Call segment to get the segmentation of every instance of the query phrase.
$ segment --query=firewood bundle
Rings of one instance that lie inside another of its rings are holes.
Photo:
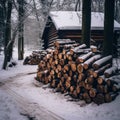
[[[33,51],[31,55],[26,57],[23,63],[25,66],[26,64],[33,65],[38,65],[39,63],[47,53],[45,50],[42,50],[38,51]]]
[[[71,96],[76,99],[85,100],[86,103],[91,103],[92,101],[96,103],[97,104],[101,104],[106,102],[110,102],[115,99],[118,94],[119,89],[120,90],[119,86],[119,82],[112,79],[110,77],[114,75],[118,71],[117,67],[112,67],[112,57],[111,55],[103,57],[98,51],[96,47],[86,48],[86,44],[79,45],[74,43],[65,45],[64,42],[56,41],[54,44],[55,49],[50,51],[40,62],[38,66],[38,72],[37,70],[36,80],[44,83],[45,84],[50,84],[50,87],[54,88],[56,92],[66,93],[67,94]]]

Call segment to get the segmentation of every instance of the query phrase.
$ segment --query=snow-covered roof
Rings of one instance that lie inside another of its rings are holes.
[[[51,11],[50,14],[50,16],[55,25],[56,29],[62,30],[66,30],[67,28],[67,30],[80,29],[82,28],[82,13],[80,10],[79,12],[73,11]],[[91,29],[94,30],[103,30],[104,28],[104,14],[99,12],[92,12],[91,15]],[[120,30],[120,24],[116,21],[114,19],[114,30]]]

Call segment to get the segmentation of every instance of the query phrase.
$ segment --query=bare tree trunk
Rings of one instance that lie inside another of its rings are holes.
[[[105,0],[105,9],[104,14],[105,12],[104,21],[104,35],[103,50],[103,55],[110,55],[111,54],[112,56],[113,52],[113,45],[114,31],[114,8],[115,0]]]
[[[5,24],[4,19],[4,9],[3,5],[4,7],[3,3],[4,4],[1,0],[0,3],[0,49],[1,51],[1,47],[3,44],[4,39],[3,41],[4,37],[4,22]]]
[[[81,1],[79,0],[77,0],[75,7],[75,11],[80,11],[81,3]]]
[[[90,41],[91,33],[90,35],[91,31],[90,29],[91,23],[91,0],[83,0],[82,3],[83,1],[82,10],[82,43],[84,43],[88,46],[86,47],[90,47]]]
[[[18,32],[19,32],[18,35],[18,59],[21,60],[24,58],[24,25],[23,21],[24,17],[24,0],[19,0],[17,1],[19,6],[19,12],[18,10],[19,15],[19,19]]]
[[[7,4],[8,6],[7,6],[8,8],[7,8],[7,14],[6,14],[7,16],[6,16],[6,29],[5,29],[5,39],[4,40],[6,40],[4,41],[5,43],[4,43],[4,53],[5,53],[5,57],[4,57],[3,69],[6,69],[7,63],[8,61],[10,61],[11,58],[11,54],[10,54],[10,48],[7,49],[7,46],[10,40],[11,40],[11,12],[12,12],[12,2],[11,1],[8,1],[8,3]],[[11,47],[12,47],[12,46]],[[11,49],[12,49],[12,48]]]

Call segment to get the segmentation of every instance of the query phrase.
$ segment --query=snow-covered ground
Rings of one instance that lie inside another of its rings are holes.
[[[47,88],[45,88],[45,85],[40,84],[40,87],[38,87],[33,84],[34,82],[34,78],[37,74],[30,74],[37,71],[37,65],[33,66],[27,65],[23,66],[23,61],[17,61],[16,50],[14,52],[14,59],[18,62],[17,66],[10,68],[9,67],[6,71],[4,70],[0,70],[0,120],[25,120],[28,118],[24,116],[20,114],[22,108],[26,111],[27,109],[28,110],[29,114],[39,120],[41,115],[42,120],[47,120],[47,119],[51,120],[55,119],[76,120],[89,120],[87,119],[96,120],[119,120],[120,118],[120,95],[112,102],[111,103],[107,103],[100,105],[99,106],[93,103],[85,105],[84,101],[73,102],[67,101],[68,97],[69,96],[64,96],[64,94],[56,93],[54,93],[53,89]],[[2,65],[3,57],[4,56],[0,55],[0,68]],[[120,75],[116,76],[115,75],[115,79],[120,79]],[[32,52],[25,51],[28,54]],[[22,114],[23,114],[24,111],[22,111]],[[27,108],[29,107],[29,111]]]

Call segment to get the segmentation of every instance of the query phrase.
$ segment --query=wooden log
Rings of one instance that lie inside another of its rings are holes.
[[[66,79],[68,79],[69,75],[66,73],[62,75],[64,76],[63,77]]]
[[[96,81],[94,81],[94,77],[91,75],[85,79],[85,82],[89,84],[94,85],[92,84]]]
[[[62,52],[63,55],[65,55],[68,51],[69,50],[63,49]]]
[[[112,87],[112,91],[115,92],[116,92],[120,91],[120,84],[116,84],[118,85],[114,84]]]
[[[60,59],[58,60],[60,65],[62,66],[65,65],[65,60],[64,59]]]
[[[91,50],[90,48],[85,48],[87,49],[80,49],[76,51],[72,51],[71,49],[70,54],[72,55],[76,55],[78,58],[79,55],[86,54],[92,51]]]
[[[62,67],[59,63],[57,66],[58,71],[61,72],[62,71]]]
[[[76,99],[78,98],[78,95],[76,89],[72,92],[71,96]]]
[[[73,61],[70,65],[72,71],[75,72],[77,70],[76,65],[75,61],[74,63]]]
[[[82,56],[78,57],[77,62],[81,63],[85,62],[85,59],[86,61],[89,57],[93,55],[93,53],[91,52],[88,53]]]
[[[66,81],[65,84],[67,91],[69,89],[71,85],[69,81]]]
[[[106,85],[104,85],[104,94],[108,93],[109,91],[108,86]]]
[[[71,65],[67,64],[63,66],[65,67],[63,68],[65,71],[69,71],[70,70],[70,66]]]
[[[54,70],[51,70],[50,73],[51,76],[54,76],[55,72]]]
[[[85,74],[88,76],[89,76],[93,75],[94,69],[90,68],[92,69],[88,69]]]
[[[29,57],[31,56],[27,56],[24,60],[23,65],[24,65],[28,64],[31,58]]]
[[[49,72],[48,70],[43,70],[45,71],[38,71],[37,73],[37,77],[42,78],[43,76],[47,76]]]
[[[81,87],[82,89],[82,87],[85,88],[85,82],[84,81],[80,81],[78,84],[80,88]]]
[[[69,73],[68,73],[71,78],[73,75],[73,71],[71,70],[69,70]]]
[[[39,66],[38,64],[39,69],[44,70],[46,65],[47,64],[43,61],[40,61]]]
[[[50,84],[50,85],[52,88],[56,88],[59,83],[60,79],[53,79]]]
[[[72,55],[77,51],[83,48],[86,48],[86,46],[87,45],[83,44],[81,45],[80,45],[76,47],[74,47],[74,48],[70,50],[70,52]]]
[[[94,79],[95,77],[96,79],[99,75],[103,75],[105,70],[111,66],[111,64],[108,64],[104,66],[93,72]]]
[[[112,86],[116,84],[116,85],[119,84],[115,81],[109,78],[110,79],[104,79],[104,80],[106,83],[110,91],[111,89],[112,91]]]
[[[97,47],[93,45],[90,46],[92,52],[95,52],[93,53],[97,52]]]
[[[83,63],[83,66],[85,70],[88,69],[91,64],[95,61],[101,58],[101,55],[96,55],[90,58],[86,61]]]
[[[96,95],[97,96],[93,98],[93,100],[96,104],[101,105],[99,104],[105,103],[105,98],[103,94],[100,93]]]
[[[72,54],[71,56],[70,52],[67,52],[66,56],[69,61],[72,61]]]
[[[58,53],[58,59],[63,59],[63,54],[62,53]]]
[[[68,44],[64,45],[64,49],[71,49],[78,46],[80,44],[77,43],[75,44]]]
[[[58,55],[59,52],[58,49],[54,49],[53,53],[53,57],[55,55]]]
[[[72,78],[73,81],[76,82],[77,82],[77,76],[78,78],[77,74],[74,74]]]
[[[74,91],[75,87],[74,86],[70,86],[70,93],[72,93]]]
[[[106,64],[107,63],[111,62],[112,58],[112,55],[111,55],[104,57],[100,59],[93,63],[93,65],[92,65],[95,70],[99,69],[101,66]]]
[[[90,90],[92,87],[92,85],[87,83],[86,82],[84,87],[86,90]]]
[[[97,78],[97,83],[100,85],[104,83],[105,79],[104,75],[100,76]]]
[[[56,39],[58,40],[54,42],[54,46],[58,48],[61,46],[59,45],[71,44],[75,44],[75,41],[72,40],[72,41],[69,39]]]
[[[77,71],[78,73],[82,73],[83,71],[83,66],[80,64],[78,64],[77,67]]]
[[[105,102],[108,102],[106,103],[110,102],[115,99],[118,95],[118,93],[108,93],[106,94],[105,95]]]
[[[98,93],[100,93],[105,94],[109,92],[108,86],[106,85],[97,85],[97,89]]]
[[[79,95],[81,91],[81,89],[78,85],[76,88],[76,92],[78,96]]]
[[[92,88],[89,90],[89,93],[90,97],[94,98],[95,96],[96,98],[97,90],[96,89]]]
[[[62,76],[61,70],[59,73],[58,71],[57,78],[59,78],[59,80]]]
[[[105,70],[104,74],[106,78],[112,77],[111,76],[116,74],[118,70],[119,69],[115,66],[110,68],[106,70]]]
[[[92,100],[91,99],[88,93],[86,92],[84,93],[83,94],[83,99],[84,99],[86,103],[91,103]]]
[[[83,80],[85,79],[85,74],[81,73],[79,73],[78,76],[77,83],[78,83]]]
[[[65,82],[65,77],[63,75],[60,79],[61,85]]]

